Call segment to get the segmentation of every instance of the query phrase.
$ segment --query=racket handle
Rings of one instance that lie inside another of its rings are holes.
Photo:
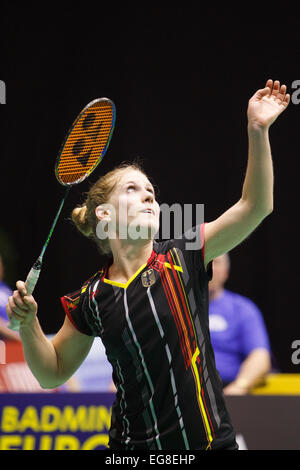
[[[34,264],[29,273],[26,279],[25,284],[27,291],[27,295],[31,295],[33,292],[39,278],[39,276],[41,271],[42,263],[42,262],[39,257],[38,259]],[[14,331],[18,331],[20,326],[20,322],[16,319],[12,318],[8,324],[7,327],[12,330]]]
[[[33,292],[37,283],[41,271],[42,263],[39,258],[34,264],[29,273],[26,279],[25,284],[27,291],[27,295],[31,295]]]

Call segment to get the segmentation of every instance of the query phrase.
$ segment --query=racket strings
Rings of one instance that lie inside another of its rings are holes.
[[[108,145],[112,131],[114,118],[114,111],[110,100],[102,100],[93,104],[83,111],[73,126],[64,144],[63,148],[57,168],[58,179],[64,184],[72,184],[82,180],[90,174],[100,161]]]

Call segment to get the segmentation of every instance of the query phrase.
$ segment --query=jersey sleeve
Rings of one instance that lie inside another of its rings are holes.
[[[189,266],[198,276],[206,278],[209,282],[212,278],[212,262],[209,263],[206,269],[204,261],[205,257],[205,236],[204,231],[205,223],[193,227],[182,234],[181,237],[172,240],[172,246],[179,248],[182,252],[185,260]]]
[[[86,292],[83,287],[82,289],[76,291],[65,295],[61,297],[61,302],[64,310],[66,314],[70,321],[77,330],[86,335],[91,336],[95,336],[92,329],[89,324],[87,314],[86,316],[84,306],[85,302]]]

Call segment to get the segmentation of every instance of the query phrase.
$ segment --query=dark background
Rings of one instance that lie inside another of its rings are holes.
[[[231,10],[227,7],[184,7],[124,6],[106,7],[63,3],[58,10],[46,3],[42,9],[10,5],[4,2],[1,8],[1,79],[6,82],[7,102],[0,107],[1,197],[0,251],[7,261],[7,281],[13,286],[16,279],[25,279],[45,240],[64,191],[55,178],[53,170],[57,152],[68,128],[80,110],[93,98],[108,96],[116,103],[117,117],[115,131],[108,151],[101,165],[88,181],[72,189],[45,256],[43,270],[35,292],[39,307],[39,317],[45,333],[54,333],[63,322],[64,314],[60,304],[60,296],[76,289],[100,267],[101,261],[93,244],[78,233],[68,220],[73,207],[80,203],[90,184],[122,161],[142,157],[146,171],[160,189],[160,203],[205,204],[205,219],[210,222],[237,201],[240,196],[246,167],[248,146],[246,113],[248,100],[258,88],[263,88],[268,78],[279,79],[293,93],[292,82],[300,78],[299,61],[299,21],[296,14],[271,8]],[[231,252],[232,270],[227,287],[254,300],[264,315],[278,368],[284,372],[299,372],[299,367],[291,363],[292,342],[300,337],[299,303],[298,192],[299,128],[300,106],[292,103],[270,129],[275,176],[275,210],[247,240]]]

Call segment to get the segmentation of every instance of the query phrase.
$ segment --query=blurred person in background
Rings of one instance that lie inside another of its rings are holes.
[[[249,299],[241,295],[232,292],[224,288],[230,272],[230,259],[228,253],[213,259],[213,277],[209,284],[209,325],[212,343],[215,355],[216,366],[223,382],[224,393],[229,395],[240,395],[248,393],[254,387],[262,382],[271,369],[271,354],[269,340],[262,314],[257,306]]]

